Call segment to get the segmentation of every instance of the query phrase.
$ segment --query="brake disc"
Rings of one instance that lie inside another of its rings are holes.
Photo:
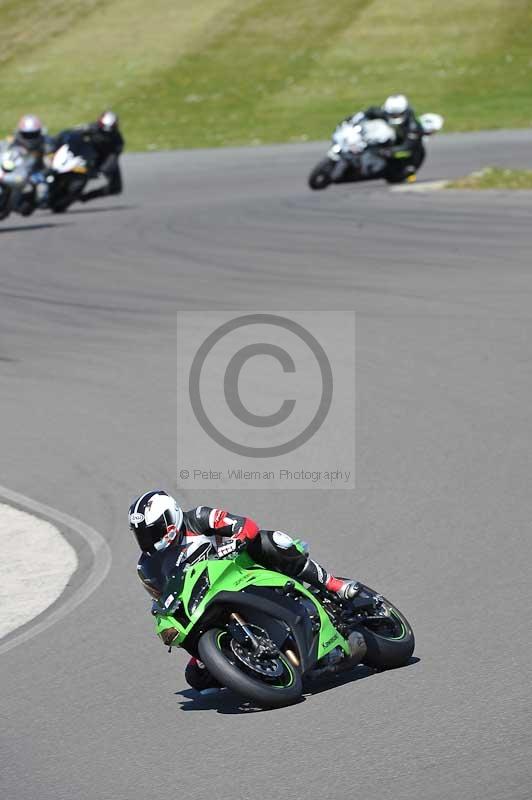
[[[252,670],[267,678],[275,678],[281,676],[284,669],[282,663],[279,658],[279,650],[262,629],[257,626],[249,625],[259,644],[259,648],[255,651],[231,638],[230,645],[231,649],[234,654],[247,668]]]

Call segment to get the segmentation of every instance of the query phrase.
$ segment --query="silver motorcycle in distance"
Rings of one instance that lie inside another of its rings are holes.
[[[419,165],[415,163],[417,154],[406,143],[399,148],[395,129],[383,119],[367,119],[361,114],[351,120],[346,120],[337,126],[332,136],[332,142],[326,156],[312,171],[308,180],[309,187],[314,190],[326,189],[331,183],[352,182],[383,179],[390,183],[401,183],[414,176]],[[439,114],[427,113],[418,117],[423,139],[432,135],[443,128],[443,118]]]
[[[0,220],[7,218],[12,211],[16,212],[28,217],[35,209],[36,185],[31,179],[33,163],[33,158],[16,146],[12,145],[0,148]]]

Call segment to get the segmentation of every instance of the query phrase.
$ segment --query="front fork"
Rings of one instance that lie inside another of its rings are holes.
[[[327,152],[327,156],[330,161],[334,162],[334,166],[331,171],[331,180],[334,182],[340,181],[349,167],[349,161],[339,145],[332,145]]]
[[[231,612],[230,619],[234,626],[231,632],[234,636],[236,633],[236,638],[251,644],[254,650],[259,649],[259,643],[253,633],[240,614],[236,612]],[[285,648],[284,654],[293,666],[298,668],[300,665],[300,661],[295,652],[289,648]]]

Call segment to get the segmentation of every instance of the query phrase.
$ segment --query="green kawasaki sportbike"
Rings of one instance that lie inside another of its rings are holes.
[[[351,668],[360,663],[380,669],[400,667],[408,662],[414,650],[414,635],[406,618],[382,596],[360,583],[360,592],[353,600],[341,603],[337,597],[325,591],[307,587],[296,580],[257,565],[244,550],[232,557],[176,567],[154,609],[158,634],[171,627],[179,632],[171,644],[180,646],[202,661],[210,672],[220,683],[262,707],[281,707],[298,701],[303,691],[303,679]]]

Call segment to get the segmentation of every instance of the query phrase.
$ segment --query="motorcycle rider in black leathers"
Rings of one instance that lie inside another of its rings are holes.
[[[166,581],[177,565],[190,564],[209,558],[224,557],[238,548],[245,546],[249,554],[256,563],[334,593],[344,602],[356,596],[359,587],[356,582],[335,577],[295,546],[294,541],[285,532],[260,529],[256,522],[248,517],[233,514],[224,509],[201,506],[184,512],[174,499],[163,490],[157,489],[141,494],[131,505],[129,511],[129,524],[142,552],[137,565],[138,576],[149,594],[156,599],[160,597]],[[192,657],[187,666],[185,676],[192,688],[200,690],[219,686],[200,661]],[[177,630],[170,628],[162,631],[161,638],[165,645],[170,645],[177,634]]]
[[[106,111],[94,122],[76,129],[88,136],[91,143],[97,154],[97,160],[95,166],[95,172],[104,176],[107,184],[102,187],[83,193],[79,199],[84,202],[107,196],[121,194],[123,187],[122,177],[119,162],[119,157],[124,148],[124,140],[119,129],[119,121],[117,115],[111,111]]]
[[[350,122],[356,124],[364,120],[382,119],[394,129],[396,136],[396,143],[392,146],[384,149],[390,155],[397,152],[410,151],[407,163],[407,170],[412,176],[420,168],[425,158],[425,149],[423,143],[423,129],[417,118],[414,110],[410,105],[408,99],[405,95],[390,95],[381,107],[373,106],[346,119]]]

